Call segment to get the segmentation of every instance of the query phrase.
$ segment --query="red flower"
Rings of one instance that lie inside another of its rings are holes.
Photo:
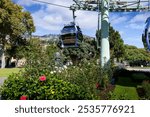
[[[96,89],[99,89],[100,88],[100,84],[98,83],[96,83]]]
[[[20,97],[20,100],[27,100],[28,97],[24,95]]]
[[[39,79],[41,81],[46,81],[46,76],[44,75],[42,76],[40,76]]]

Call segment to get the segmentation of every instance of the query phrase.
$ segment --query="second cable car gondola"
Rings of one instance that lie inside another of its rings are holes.
[[[145,48],[147,48],[145,49],[150,51],[150,17],[148,18],[147,18],[145,27],[144,31],[142,35],[142,39],[144,47]]]
[[[80,42],[82,42],[83,36],[82,37],[82,32],[79,26],[77,25],[73,22],[69,23],[71,24],[65,25],[61,31],[60,39],[61,41],[61,45],[62,49],[64,47],[78,47]]]

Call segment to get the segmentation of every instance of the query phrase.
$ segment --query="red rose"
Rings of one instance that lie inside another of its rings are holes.
[[[27,96],[24,95],[20,97],[20,100],[27,100]]]
[[[98,83],[96,83],[96,89],[99,89],[100,88],[100,84]]]
[[[39,79],[41,81],[46,81],[46,76],[42,75],[44,76],[40,76]]]

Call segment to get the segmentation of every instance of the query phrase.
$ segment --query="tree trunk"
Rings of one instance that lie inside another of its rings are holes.
[[[5,55],[4,50],[2,50],[2,54],[1,61],[1,68],[5,68],[6,63],[5,62]]]
[[[1,52],[2,50],[1,63],[1,68],[5,68],[6,64],[5,56],[5,52],[6,48],[5,47],[5,43],[7,39],[7,35],[3,35],[5,36],[1,37],[2,39]]]
[[[19,59],[17,58],[16,57],[15,67],[18,67],[18,63]]]

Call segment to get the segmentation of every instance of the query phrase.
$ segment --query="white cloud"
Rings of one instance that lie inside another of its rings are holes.
[[[96,28],[97,26],[98,18],[97,13],[93,12],[83,11],[78,11],[77,14],[77,21],[79,24],[80,25],[82,26],[80,27],[87,29]]]
[[[37,3],[33,2],[35,1],[29,0],[17,0],[17,3],[20,5],[26,6],[30,6]]]
[[[129,22],[128,20],[128,26],[127,24],[126,28],[130,28],[138,30],[143,30],[145,25],[145,22],[148,17],[150,17],[150,13],[148,12],[144,12],[146,13],[140,13],[136,15],[131,19],[130,20]]]
[[[126,28],[127,28],[131,29],[130,28],[138,30],[143,30],[144,29],[144,25],[141,25],[136,23],[132,23],[126,26]]]
[[[134,23],[145,22],[148,17],[150,17],[150,13],[149,12],[145,13],[139,14],[132,18],[129,22],[130,23]]]
[[[128,18],[125,14],[125,16],[121,16],[119,15],[113,14],[111,18],[110,17],[110,22],[114,25],[119,24],[128,20]]]
[[[49,13],[44,11],[45,10],[41,10],[32,14],[36,28],[39,29],[43,29],[51,31],[55,31],[60,29],[60,28],[59,24],[62,23],[62,17],[59,15],[55,15],[57,16],[53,17],[54,14],[50,15]]]

